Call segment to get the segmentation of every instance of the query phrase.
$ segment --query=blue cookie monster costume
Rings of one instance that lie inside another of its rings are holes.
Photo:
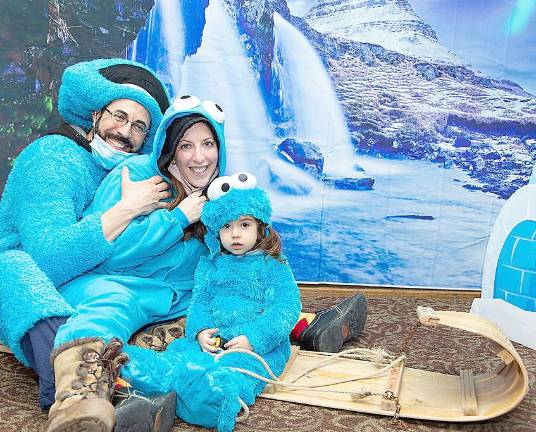
[[[264,388],[265,383],[233,369],[242,368],[267,377],[266,372],[257,360],[245,353],[229,353],[219,358],[201,351],[196,338],[199,331],[208,328],[218,328],[218,334],[227,339],[242,335],[247,337],[255,352],[263,357],[276,375],[281,374],[290,356],[289,334],[296,322],[301,309],[299,291],[290,268],[284,259],[276,259],[261,250],[254,250],[237,256],[221,252],[218,236],[219,229],[227,222],[238,219],[242,215],[251,215],[265,223],[270,224],[271,206],[266,192],[250,185],[251,175],[242,173],[229,177],[221,177],[215,180],[209,189],[209,198],[214,185],[228,191],[223,196],[211,199],[203,208],[202,219],[208,230],[205,240],[210,250],[209,256],[201,258],[195,274],[195,285],[186,321],[186,338],[177,340],[170,344],[166,351],[159,353],[135,347],[127,348],[131,359],[123,370],[123,375],[137,387],[145,391],[162,392],[172,389],[177,392],[177,415],[187,422],[226,431],[233,430],[242,403],[251,404]]]
[[[126,343],[137,330],[147,324],[184,316],[190,303],[195,269],[201,257],[207,254],[207,249],[203,242],[194,237],[183,241],[184,231],[190,224],[187,218],[178,206],[171,210],[161,209],[137,218],[112,242],[113,252],[96,268],[60,287],[60,293],[75,311],[57,333],[55,343],[56,348],[72,341],[96,337],[107,343],[114,337]],[[151,153],[132,157],[119,164],[104,180],[98,189],[93,200],[83,215],[89,217],[94,214],[101,214],[121,199],[121,171],[124,166],[128,166],[131,180],[138,181],[159,175],[171,183],[163,167],[168,165],[161,161],[174,153],[179,138],[174,136],[170,138],[167,133],[181,119],[185,120],[184,130],[193,121],[204,121],[212,130],[218,144],[218,166],[220,174],[225,168],[224,112],[213,102],[200,100],[193,96],[186,96],[176,100],[166,112],[155,136]],[[170,149],[165,146],[176,146]]]
[[[89,149],[85,133],[92,125],[92,112],[100,110],[116,99],[131,99],[143,105],[151,115],[151,125],[144,145],[151,145],[158,126],[169,103],[169,95],[162,82],[144,65],[123,59],[101,59],[75,64],[64,71],[59,92],[58,109],[69,135],[52,133],[36,140],[26,147],[17,158],[7,181],[0,205],[0,339],[10,347],[18,360],[27,365],[31,362],[20,343],[23,337],[38,321],[52,317],[65,317],[73,314],[73,309],[55,289],[77,276],[93,268],[111,256],[115,247],[104,238],[99,212],[84,216],[83,211],[92,200],[99,184],[107,173],[95,160]]]

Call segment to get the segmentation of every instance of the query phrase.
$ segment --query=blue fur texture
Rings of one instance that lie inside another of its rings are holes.
[[[180,339],[173,342],[166,351],[160,353],[131,346],[126,347],[130,360],[122,371],[122,376],[126,379],[137,389],[147,392],[167,392],[173,390],[177,393],[176,415],[184,421],[210,428],[215,428],[220,432],[229,432],[234,429],[236,418],[241,409],[240,399],[248,405],[252,404],[265,387],[264,382],[230,369],[234,367],[243,368],[267,377],[269,376],[259,362],[246,354],[236,353],[227,355],[216,361],[212,355],[201,351],[197,342],[191,342],[185,339]],[[280,374],[284,368],[276,368],[275,373]]]
[[[0,204],[0,339],[9,345],[19,361],[29,365],[20,346],[20,339],[38,320],[53,316],[70,316],[72,310],[55,288],[98,265],[111,255],[114,247],[104,239],[99,211],[84,218],[82,213],[92,200],[96,190],[106,173],[94,160],[91,154],[69,139],[58,135],[49,135],[32,142],[17,158],[7,181]],[[80,63],[67,68],[63,75],[58,104],[59,111],[65,121],[86,128],[92,127],[92,112],[102,108],[114,99],[123,98],[133,99],[148,108],[152,122],[146,146],[152,147],[152,138],[162,117],[158,103],[142,90],[114,83],[106,79],[99,73],[99,69],[118,64],[129,64],[148,69],[143,65],[123,59],[107,59]]]
[[[28,368],[29,364],[21,348],[20,341],[28,330],[39,320],[53,316],[70,316],[73,310],[58,293],[55,287],[45,273],[37,266],[29,255],[21,250],[13,250],[0,253],[0,339],[10,346],[16,358]]]
[[[196,335],[202,330],[208,328],[218,328],[218,334],[229,340],[236,336],[245,335],[256,353],[263,357],[275,374],[279,375],[283,370],[290,355],[289,335],[298,318],[301,308],[298,288],[288,264],[279,261],[257,250],[243,256],[219,255],[212,259],[202,258],[196,271],[194,289],[187,315],[186,336],[193,345],[197,344]],[[246,354],[234,353],[225,356],[218,362],[219,368],[236,367],[252,371],[267,376],[266,372],[256,360]],[[238,382],[239,396],[247,404],[252,404],[254,400],[263,390],[265,383],[234,371],[235,378]],[[231,430],[234,425],[234,418],[222,408],[221,430]],[[196,389],[200,394],[203,389]]]
[[[186,334],[193,342],[198,332],[206,328],[218,328],[220,336],[229,339],[239,335],[247,336],[254,351],[279,365],[284,364],[290,351],[289,335],[298,318],[301,308],[298,289],[291,270],[287,263],[279,261],[261,251],[254,251],[242,256],[223,254],[211,259],[205,257],[200,260],[195,276],[195,285],[187,315]]]
[[[167,392],[173,390],[177,391],[177,400],[176,415],[187,422],[207,427],[216,427],[219,432],[233,431],[236,417],[240,410],[239,397],[251,399],[252,395],[244,394],[244,390],[239,383],[237,374],[226,367],[221,367],[210,354],[201,352],[197,343],[193,344],[183,339],[172,343],[165,352],[160,353],[130,346],[125,349],[131,359],[122,370],[122,376],[130,382],[137,389],[147,392]]]
[[[34,141],[18,156],[8,179],[0,204],[0,308],[0,338],[7,343],[21,362],[28,364],[19,344],[20,337],[40,319],[51,316],[68,316],[72,310],[54,288],[97,265],[112,253],[113,247],[104,238],[99,213],[82,219],[84,209],[91,201],[98,186],[105,174],[104,170],[94,162],[92,155],[68,138],[56,135],[50,135]]]
[[[268,377],[267,373],[259,362],[251,356],[241,353],[229,353],[217,360],[210,354],[202,352],[196,338],[199,331],[208,328],[218,328],[221,336],[229,339],[239,335],[246,335],[255,352],[263,357],[276,375],[281,375],[290,355],[289,334],[298,318],[301,307],[298,288],[288,265],[258,251],[241,256],[219,255],[213,259],[202,257],[195,274],[195,284],[186,320],[186,339],[175,340],[162,354],[135,347],[126,347],[131,360],[123,370],[122,375],[138,389],[149,392],[166,392],[172,390],[177,391],[177,415],[187,422],[207,427],[214,427],[221,432],[228,432],[234,429],[236,418],[240,411],[240,399],[248,405],[252,405],[265,386],[264,382],[231,369],[240,368]]]
[[[99,59],[91,61],[77,63],[65,69],[58,95],[58,110],[63,119],[68,123],[77,125],[87,130],[92,127],[92,113],[103,108],[115,99],[131,99],[141,104],[149,111],[151,118],[151,125],[146,140],[147,144],[152,142],[156,131],[162,119],[163,115],[157,102],[146,92],[138,88],[134,88],[130,86],[113,82],[105,78],[99,71],[107,67],[119,64],[126,64],[136,66],[152,72],[143,64],[123,59]],[[169,95],[162,82],[164,89],[169,100]]]
[[[219,234],[219,230],[228,222],[239,219],[242,215],[250,215],[269,225],[272,211],[270,201],[267,193],[260,188],[246,189],[231,188],[227,193],[216,199],[209,201],[204,205],[201,220],[207,228],[207,233],[205,237],[205,242],[209,248],[212,258],[220,251]]]

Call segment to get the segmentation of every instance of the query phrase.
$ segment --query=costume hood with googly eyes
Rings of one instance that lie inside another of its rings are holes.
[[[93,126],[92,112],[101,110],[113,101],[119,99],[128,99],[136,101],[146,108],[151,118],[151,123],[142,152],[148,153],[152,147],[153,139],[165,112],[170,104],[169,93],[161,80],[148,68],[142,64],[124,59],[99,59],[90,61],[77,63],[65,69],[63,74],[58,96],[58,110],[62,118],[67,122],[88,130]]]
[[[156,133],[151,154],[151,162],[162,176],[168,180],[170,180],[166,172],[163,171],[172,161],[178,142],[187,128],[200,121],[204,121],[209,127],[215,136],[218,146],[218,165],[219,175],[225,174],[226,158],[226,149],[224,131],[224,113],[222,108],[214,102],[208,100],[202,101],[195,96],[190,95],[186,95],[177,98],[173,101],[170,107],[166,112],[162,121]],[[180,119],[188,116],[189,120],[184,122],[181,127],[176,127],[176,120]],[[174,136],[167,136],[173,131]]]
[[[268,194],[262,189],[257,187],[257,180],[251,173],[240,172],[230,176],[224,176],[215,179],[208,188],[207,194],[209,201],[204,204],[201,220],[208,230],[205,236],[205,242],[209,249],[211,259],[220,253],[219,230],[227,223],[238,219],[244,215],[250,215],[270,226],[272,210]]]

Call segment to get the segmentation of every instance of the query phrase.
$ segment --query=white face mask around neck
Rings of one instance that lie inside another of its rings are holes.
[[[130,153],[119,150],[116,149],[106,142],[101,136],[94,132],[94,136],[89,144],[92,149],[92,154],[96,162],[102,167],[107,170],[111,170],[121,162],[132,156],[136,155],[138,153]]]

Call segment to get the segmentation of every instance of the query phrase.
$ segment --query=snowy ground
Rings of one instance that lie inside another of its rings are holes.
[[[313,196],[295,197],[273,194],[275,226],[281,233],[285,243],[285,250],[298,280],[305,281],[323,280],[369,284],[385,284],[461,288],[480,288],[482,267],[486,244],[496,216],[505,201],[492,194],[464,189],[462,185],[475,182],[460,170],[440,168],[427,162],[367,158],[361,158],[360,163],[376,181],[372,191],[355,192],[326,189],[323,194],[320,185]]]

